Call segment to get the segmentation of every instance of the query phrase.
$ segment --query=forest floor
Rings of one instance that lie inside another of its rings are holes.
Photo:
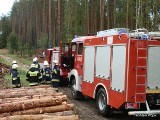
[[[131,120],[137,119],[135,120],[140,119],[140,120],[142,119],[146,120],[155,119],[155,120],[160,119],[156,117],[154,118],[148,117],[150,118],[136,117],[130,117],[126,115],[120,111],[114,111],[110,117],[108,118],[103,117],[99,115],[98,114],[96,107],[96,103],[95,100],[91,99],[79,100],[73,100],[71,95],[70,88],[66,86],[65,87],[61,87],[60,86],[59,91],[65,93],[63,94],[67,95],[68,99],[68,103],[72,103],[75,104],[76,112],[78,115],[80,119],[81,120],[128,120],[133,119]],[[14,60],[15,60],[15,58],[9,57],[6,55],[4,55],[4,51],[5,52],[7,51],[0,50],[0,57],[2,58],[6,61],[10,63]],[[5,78],[0,78],[0,89],[1,89],[7,88],[7,84],[8,85],[4,79]],[[30,66],[22,63],[23,62],[16,61],[19,63],[19,67],[20,67],[26,71],[27,71],[29,67]],[[3,56],[1,53],[3,52]]]

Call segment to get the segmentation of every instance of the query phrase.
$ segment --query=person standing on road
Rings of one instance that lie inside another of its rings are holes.
[[[17,71],[18,65],[17,64],[13,64],[12,67],[11,73],[12,81],[13,88],[17,88],[21,87],[21,85],[18,69]]]
[[[41,76],[38,70],[37,69],[36,67],[35,69],[35,64],[31,64],[31,66],[29,70],[26,75],[26,80],[28,81],[30,86],[35,86],[39,84],[39,80]]]
[[[45,60],[43,64],[44,64],[44,69],[42,69],[42,75],[43,73],[42,81],[46,84],[51,84],[51,67],[50,69],[48,61]]]
[[[51,79],[52,83],[53,88],[55,88],[58,93],[59,82],[60,76],[60,71],[57,60],[54,60],[53,63],[54,63],[54,67],[52,73],[52,81]]]

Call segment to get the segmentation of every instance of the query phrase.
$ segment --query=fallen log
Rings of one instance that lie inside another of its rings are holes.
[[[37,115],[20,115],[10,116],[2,118],[0,118],[0,120],[46,120],[44,119],[49,120],[53,120],[51,119],[56,120],[78,120],[78,116],[77,115],[65,116],[60,116],[62,117],[58,116],[52,116],[39,114]]]
[[[45,113],[45,115],[54,116],[67,116],[74,115],[75,114],[73,110],[68,110],[70,111],[65,111],[52,113]]]
[[[63,111],[72,110],[74,109],[74,105],[72,104],[62,104],[64,105],[60,105],[47,107],[36,108],[27,110],[18,111],[14,112],[2,113],[0,114],[0,118],[3,117],[7,116],[20,115],[28,115],[37,114],[52,113],[59,112]]]
[[[78,116],[76,115],[72,115],[70,116],[64,116],[66,117],[62,116],[58,116],[50,118],[45,118],[42,120],[79,120]]]
[[[55,89],[50,87],[51,88],[35,88],[29,89],[25,89],[21,88],[23,89],[19,88],[9,89],[3,90],[0,92],[4,94],[5,93],[15,93],[13,94],[17,93],[21,93],[24,92],[22,93],[31,92],[41,92],[50,91],[54,91],[55,93]]]
[[[19,93],[11,93],[13,94],[9,93],[3,94],[1,92],[0,97],[0,99],[11,98],[21,97],[26,96],[33,96],[34,97],[36,95],[43,96],[41,97],[50,95],[55,96],[59,96],[63,94],[63,93],[60,92],[60,93],[55,92],[51,91],[53,92],[47,91],[45,92],[40,92],[42,93],[38,92],[33,92]]]
[[[37,85],[39,86],[27,87],[21,87],[25,89],[26,89],[39,88],[50,88],[52,86],[48,85]]]
[[[62,102],[66,99],[67,101],[67,99],[66,95],[64,95],[58,98],[47,98],[47,97],[43,99],[36,99],[28,100],[17,102],[10,103],[0,104],[0,113],[9,112],[21,110],[26,110],[39,107],[44,107],[58,105],[62,104]]]
[[[59,98],[63,100],[61,101],[67,101],[67,97],[64,95],[62,94],[64,93],[57,93],[59,94],[54,94],[42,95],[38,95],[28,96],[20,97],[8,98],[0,99],[0,104],[3,104],[17,102],[22,102],[26,100],[38,99],[51,98]]]

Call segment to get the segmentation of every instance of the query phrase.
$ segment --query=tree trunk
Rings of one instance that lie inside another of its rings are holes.
[[[154,31],[156,31],[158,27],[157,28],[158,25],[157,23],[158,19],[157,15],[158,17],[157,12],[157,3],[158,5],[157,0],[154,0],[154,1],[153,5],[154,3],[153,7],[154,17],[154,29],[153,27]]]
[[[20,111],[4,113],[0,114],[0,117],[7,116],[20,115],[24,115],[37,114],[52,113],[59,112],[63,111],[72,110],[74,109],[74,105],[72,104],[62,104],[64,105],[60,105],[47,107],[36,108],[27,110]]]
[[[100,30],[103,30],[104,28],[104,0],[100,0]]]
[[[110,29],[110,7],[108,6],[110,6],[109,2],[110,4],[110,0],[107,0],[107,29]]]
[[[58,105],[62,104],[63,100],[61,99],[67,99],[65,95],[65,98],[61,97],[53,98],[45,97],[47,98],[38,99],[24,100],[25,101],[16,102],[8,103],[0,104],[0,113],[9,112],[21,110],[26,110],[35,108],[40,107],[46,107],[51,106]]]
[[[65,95],[61,94],[54,94],[40,95],[34,95],[28,96],[24,94],[20,95],[19,95],[15,97],[16,96],[10,96],[13,98],[8,98],[0,99],[0,104],[10,103],[14,102],[18,102],[26,100],[36,99],[49,98],[59,98],[63,100],[61,101],[66,101],[67,99]]]
[[[47,32],[46,29],[46,0],[43,0],[43,26],[42,24],[43,27],[42,32],[46,33]]]
[[[129,5],[129,1],[127,0],[127,4],[126,2],[127,6],[126,13],[126,28],[130,27],[128,25],[128,21],[129,11],[128,13]]]
[[[18,115],[12,116],[1,118],[0,119],[1,120],[45,120],[43,119],[48,120],[53,120],[51,119],[56,120],[78,120],[78,116],[77,115],[63,116],[56,116],[44,115],[38,114],[40,115]]]
[[[60,32],[61,28],[60,22],[61,24],[61,17],[60,19],[61,15],[61,0],[58,0],[58,10],[57,23],[57,39],[56,46],[59,46],[60,42],[61,37],[60,39],[61,31]]]
[[[116,26],[116,0],[114,0],[114,1],[113,5],[114,3],[113,14],[113,28],[117,27]]]
[[[49,41],[49,45],[52,46],[53,46],[53,43],[51,37],[52,39],[52,35],[51,26],[52,28],[51,23],[51,0],[49,0],[49,11],[48,9],[49,13],[48,23],[48,27]]]

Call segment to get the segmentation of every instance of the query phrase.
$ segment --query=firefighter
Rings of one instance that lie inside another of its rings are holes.
[[[26,75],[26,80],[28,81],[30,86],[35,86],[39,84],[39,80],[41,76],[39,72],[35,66],[37,66],[35,64],[31,64],[31,66],[29,70]]]
[[[33,64],[35,64],[35,68],[36,68],[38,72],[39,70],[40,75],[41,75],[39,80],[41,83],[42,79],[42,71],[40,67],[40,64],[38,62],[38,58],[36,57],[34,58],[33,59]]]
[[[44,64],[44,69],[42,71],[43,75],[42,80],[44,83],[49,84],[51,83],[51,67],[50,69],[48,61],[45,60],[43,64]]]
[[[19,75],[18,70],[17,71],[18,65],[17,64],[13,64],[12,67],[11,74],[12,80],[12,84],[14,88],[18,88],[21,87],[20,79]]]
[[[33,64],[35,64],[35,68],[39,69],[40,71],[40,66],[38,62],[38,58],[36,57],[34,58],[33,59]]]
[[[59,82],[60,76],[60,69],[59,69],[57,60],[54,60],[53,63],[54,63],[54,67],[52,73],[52,81],[51,79],[53,88],[55,88],[58,93]]]
[[[12,71],[12,67],[15,63],[17,66],[17,61],[13,60],[12,63],[10,70],[10,76]]]

